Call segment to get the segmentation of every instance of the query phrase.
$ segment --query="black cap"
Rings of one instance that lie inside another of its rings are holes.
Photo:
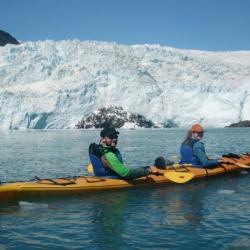
[[[103,137],[108,136],[106,137],[112,136],[116,136],[120,133],[114,129],[116,128],[111,128],[113,127],[109,128],[105,128],[100,132],[100,136]]]

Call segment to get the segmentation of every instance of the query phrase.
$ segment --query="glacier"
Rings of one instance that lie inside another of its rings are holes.
[[[129,112],[135,112],[144,116],[160,126],[170,122],[176,124],[180,127],[187,127],[194,123],[199,122],[208,127],[222,127],[238,121],[250,119],[250,51],[217,52],[179,49],[155,44],[129,45],[124,45],[108,42],[70,40],[60,41],[44,40],[46,41],[24,42],[20,45],[8,45],[0,48],[0,129],[72,129],[84,117],[101,107],[119,106]]]

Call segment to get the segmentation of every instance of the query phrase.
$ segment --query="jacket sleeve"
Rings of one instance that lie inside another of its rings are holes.
[[[132,169],[130,169],[123,164],[117,157],[114,153],[110,152],[108,152],[104,154],[104,156],[108,162],[109,167],[118,174],[121,178],[126,179],[133,179],[138,178],[144,176],[146,176],[150,174],[150,172],[149,168],[144,168],[144,167]]]
[[[196,142],[193,147],[194,154],[200,161],[203,167],[208,167],[206,168],[213,167],[219,165],[219,161],[215,159],[213,159],[209,160],[205,152],[204,144],[201,142]]]

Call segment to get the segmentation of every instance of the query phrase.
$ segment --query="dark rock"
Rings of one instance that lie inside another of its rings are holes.
[[[155,125],[152,121],[147,119],[143,116],[139,114],[133,113],[131,113],[124,111],[122,107],[111,107],[107,108],[101,108],[96,111],[80,121],[78,123],[75,127],[80,129],[82,128],[86,129],[91,128],[99,128],[110,127],[121,128],[126,122],[130,122],[135,124],[140,127],[146,128],[150,128],[155,127]]]
[[[7,44],[20,44],[17,40],[8,33],[2,30],[0,30],[0,46],[5,46]]]
[[[147,119],[143,116],[139,114],[137,114],[133,113],[129,115],[128,122],[131,122],[136,124],[137,126],[147,128],[152,128],[154,125],[154,123],[150,120]]]
[[[234,123],[228,126],[229,127],[250,127],[250,121],[248,120],[243,120],[245,121],[241,121],[237,123]]]

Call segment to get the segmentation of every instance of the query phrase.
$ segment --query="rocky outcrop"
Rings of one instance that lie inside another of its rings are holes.
[[[250,127],[250,120],[244,120],[246,121],[241,121],[237,123],[234,123],[228,126],[229,127]]]
[[[143,116],[139,114],[127,112],[128,111],[124,111],[122,107],[111,107],[107,108],[101,108],[96,111],[80,121],[78,123],[75,127],[80,129],[82,128],[86,129],[91,128],[98,128],[111,127],[119,128],[123,127],[126,123],[133,123],[136,127],[149,128],[155,127],[155,125],[152,121],[147,119]]]
[[[0,46],[5,46],[7,44],[20,44],[15,38],[8,33],[2,30],[0,30]]]

